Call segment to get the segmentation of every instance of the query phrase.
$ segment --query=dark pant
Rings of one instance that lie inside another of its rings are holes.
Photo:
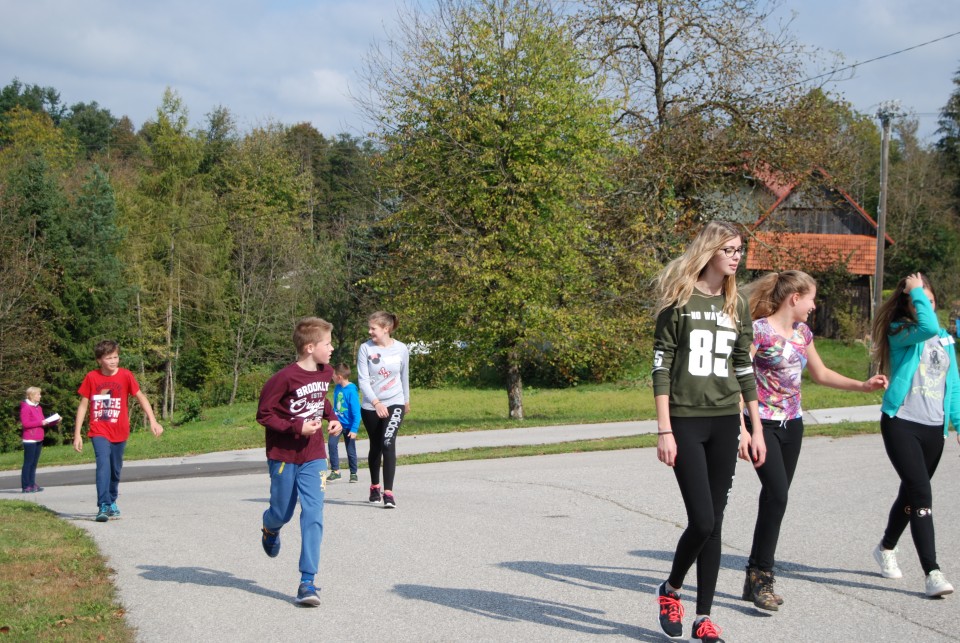
[[[886,529],[881,544],[884,549],[894,549],[908,523],[925,574],[939,568],[936,559],[935,537],[932,513],[932,497],[931,480],[936,470],[944,448],[943,425],[927,425],[888,416],[884,413],[881,417],[881,430],[887,454],[901,480],[898,496],[891,509]]]
[[[21,473],[21,486],[23,491],[36,485],[36,480],[35,475],[42,449],[42,442],[23,442],[24,458]]]
[[[677,446],[677,454],[674,471],[687,512],[688,525],[679,540],[668,582],[674,588],[680,588],[690,567],[697,562],[697,614],[710,615],[720,567],[721,551],[721,531],[724,511],[735,473],[740,429],[740,415],[694,418],[670,417]]]
[[[369,437],[369,451],[368,462],[371,478],[371,484],[375,485],[379,484],[381,462],[382,458],[384,490],[392,490],[394,481],[396,466],[396,441],[404,414],[404,406],[400,405],[389,406],[387,418],[380,418],[373,410],[361,409],[361,418]]]
[[[123,458],[126,442],[113,443],[104,437],[98,436],[91,438],[96,458],[96,478],[97,500],[98,506],[105,504],[109,505],[117,501],[118,490],[123,462]]]
[[[767,451],[764,465],[756,470],[762,485],[759,501],[757,517],[749,563],[750,567],[757,567],[764,571],[772,571],[774,564],[774,557],[780,533],[781,524],[787,507],[789,490],[796,468],[800,454],[804,428],[801,417],[782,423],[778,421],[763,420],[764,437]]]
[[[356,439],[349,438],[345,428],[342,434],[328,436],[328,456],[330,463],[330,469],[333,471],[339,471],[339,440],[342,435],[347,454],[348,464],[350,472],[355,474],[358,470],[358,463],[356,449]]]

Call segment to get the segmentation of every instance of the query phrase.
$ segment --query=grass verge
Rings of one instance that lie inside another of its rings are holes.
[[[550,444],[494,447],[481,447],[411,455],[398,457],[398,464],[416,464],[532,456],[656,447],[657,437],[651,434],[633,436],[605,438]],[[818,436],[847,437],[855,435],[880,433],[879,422],[843,422],[835,424],[815,425],[804,426],[804,437]]]
[[[124,620],[124,612],[117,602],[116,591],[110,577],[111,571],[88,535],[82,530],[57,517],[53,512],[28,502],[0,500],[0,640],[23,641],[135,641],[135,636]]]

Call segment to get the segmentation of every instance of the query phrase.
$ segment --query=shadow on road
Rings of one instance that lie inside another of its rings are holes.
[[[144,571],[139,575],[145,579],[155,581],[185,583],[211,587],[233,588],[289,603],[294,602],[291,595],[260,587],[255,581],[237,577],[230,573],[201,567],[174,567],[158,565],[141,565],[136,568]]]
[[[393,591],[404,598],[429,602],[502,621],[525,621],[585,634],[606,635],[618,635],[646,641],[662,640],[662,636],[652,630],[616,622],[602,618],[604,612],[599,609],[581,607],[546,600],[491,591],[401,584],[394,587]]]

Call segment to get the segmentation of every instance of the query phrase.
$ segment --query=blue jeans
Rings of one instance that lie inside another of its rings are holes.
[[[295,511],[299,495],[300,504],[301,550],[299,564],[301,575],[301,582],[313,582],[319,567],[320,549],[323,533],[323,510],[327,465],[326,460],[314,460],[299,465],[272,460],[268,460],[268,468],[270,476],[270,505],[263,515],[263,526],[271,532],[277,532],[290,521]]]
[[[105,437],[98,436],[91,438],[96,458],[96,483],[98,507],[104,504],[108,505],[116,502],[117,498],[126,441],[115,443],[111,442]]]
[[[356,439],[349,438],[345,429],[342,434],[329,436],[328,441],[328,456],[331,470],[335,471],[339,471],[339,451],[338,447],[339,439],[342,435],[347,453],[348,463],[350,472],[356,474],[358,471],[358,463],[356,449]]]
[[[21,486],[23,490],[36,485],[35,473],[43,446],[42,442],[23,442],[24,458],[21,474]]]

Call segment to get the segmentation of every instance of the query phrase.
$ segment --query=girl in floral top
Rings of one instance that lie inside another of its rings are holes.
[[[887,387],[887,377],[880,374],[862,382],[844,376],[826,367],[816,351],[812,333],[805,322],[815,308],[816,282],[804,272],[792,270],[765,275],[748,286],[749,299],[754,331],[753,355],[760,412],[767,451],[766,462],[756,469],[762,485],[758,513],[742,598],[765,610],[776,611],[783,598],[773,593],[773,575],[774,555],[788,499],[788,491],[798,462],[803,434],[801,395],[801,377],[804,367],[808,367],[813,382],[841,390],[869,392]]]

